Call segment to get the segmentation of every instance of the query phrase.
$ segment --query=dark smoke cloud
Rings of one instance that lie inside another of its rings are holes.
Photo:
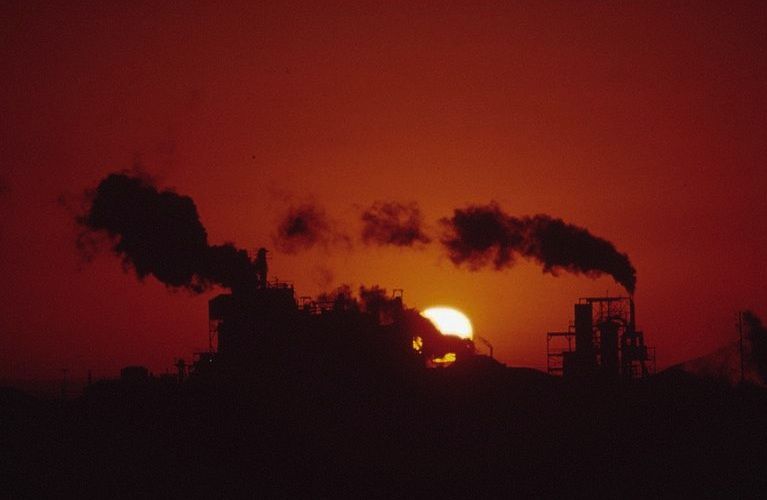
[[[544,271],[555,275],[562,270],[574,273],[581,273],[594,277],[607,273],[630,293],[634,292],[636,284],[635,270],[626,254],[618,252],[611,242],[595,236],[585,229],[546,215],[515,217],[506,214],[494,203],[487,205],[469,207],[455,210],[451,218],[441,219],[446,232],[441,241],[455,265],[465,264],[474,271],[491,264],[497,270],[512,266],[517,256],[533,259],[543,266]]]
[[[319,243],[327,243],[330,232],[330,227],[325,214],[321,208],[311,204],[304,204],[297,207],[291,207],[287,215],[283,218],[278,227],[277,233],[273,239],[276,247],[282,252],[291,254],[308,249]]]
[[[491,204],[487,206],[471,206],[465,209],[456,209],[451,219],[444,218],[440,221],[446,229],[446,233],[441,241],[447,250],[450,258],[457,265],[466,264],[472,270],[477,270],[491,263],[497,270],[513,264],[514,254],[522,246],[523,240],[521,228],[516,227],[515,220],[505,215],[496,204]]]
[[[402,246],[412,246],[419,243],[425,244],[431,241],[422,228],[421,212],[416,203],[405,204],[394,202],[377,202],[364,211],[361,217],[363,222],[362,239],[367,244]]]
[[[196,206],[191,198],[168,190],[160,191],[146,178],[121,173],[111,174],[101,181],[92,196],[92,200],[86,213],[78,217],[78,222],[85,230],[81,241],[91,241],[103,232],[112,240],[112,251],[121,257],[126,267],[134,270],[137,276],[142,279],[151,275],[170,287],[182,287],[199,293],[216,284],[233,289],[253,286],[256,281],[256,268],[245,250],[237,249],[231,244],[209,246],[206,231],[200,221]]]
[[[353,295],[351,286],[347,284],[342,284],[333,291],[322,293],[317,296],[317,302],[323,304],[332,304],[333,310],[348,311],[358,311],[360,306],[359,302],[357,300]]]
[[[324,210],[318,205],[310,203],[305,203],[298,206],[290,207],[289,211],[282,219],[273,238],[273,242],[277,249],[284,253],[293,254],[310,249],[317,245],[326,247],[333,243],[341,243],[349,246],[349,238],[333,230],[332,225]]]
[[[398,311],[402,309],[402,302],[401,297],[395,297],[387,293],[387,290],[376,285],[368,288],[361,284],[359,291],[359,301],[361,305],[361,309],[377,317],[384,322],[389,322],[394,320]]]

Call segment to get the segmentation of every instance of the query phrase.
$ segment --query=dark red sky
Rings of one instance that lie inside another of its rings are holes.
[[[212,243],[231,241],[246,248],[270,245],[276,221],[290,202],[309,200],[322,204],[340,227],[355,230],[360,209],[376,200],[417,201],[431,223],[457,207],[496,200],[511,214],[549,213],[590,229],[630,255],[638,271],[637,306],[639,324],[658,348],[661,367],[705,353],[735,338],[734,311],[747,306],[766,316],[767,158],[767,5],[763,2],[636,2],[626,5],[543,2],[456,3],[302,4],[219,6],[192,2],[183,10],[135,2],[82,2],[56,5],[4,1],[0,13],[0,215],[0,377],[55,377],[64,366],[74,375],[108,373],[133,362],[163,371],[174,359],[207,345],[207,297],[170,292],[152,279],[141,285],[108,254],[86,265],[76,250],[73,217],[81,193],[110,172],[140,164],[164,185],[194,197]],[[498,358],[512,365],[545,366],[545,331],[566,327],[577,296],[621,292],[611,279],[544,275],[536,265],[524,263],[504,272],[471,273],[454,267],[435,246],[419,252],[356,246],[351,250],[319,248],[298,256],[271,255],[272,275],[294,281],[301,296],[342,283],[404,288],[406,303],[419,308],[441,303],[459,307],[472,318],[477,332],[494,343]]]

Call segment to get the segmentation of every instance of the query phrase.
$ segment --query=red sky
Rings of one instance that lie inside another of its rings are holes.
[[[62,367],[75,376],[110,374],[126,364],[144,364],[158,372],[207,344],[207,296],[171,293],[151,278],[142,284],[122,269],[118,259],[105,253],[86,264],[73,244],[77,231],[73,221],[83,189],[94,187],[105,174],[139,164],[163,185],[193,197],[213,244],[230,241],[249,249],[270,244],[277,220],[291,202],[314,200],[348,232],[358,229],[360,209],[377,200],[417,201],[433,226],[456,207],[496,200],[511,215],[546,213],[587,228],[629,254],[638,272],[637,315],[649,343],[657,346],[660,367],[706,353],[735,338],[735,311],[746,307],[766,316],[767,157],[767,5],[763,2],[636,2],[626,5],[553,2],[377,3],[277,2],[216,5],[192,2],[183,9],[135,2],[79,2],[75,5],[4,1],[0,9],[0,272],[0,378],[57,377]],[[472,317],[476,332],[493,342],[497,357],[508,364],[545,368],[545,331],[566,328],[578,296],[622,292],[609,278],[543,275],[537,265],[523,263],[503,272],[457,270],[436,245],[420,251],[365,247],[357,241],[352,250],[318,248],[298,256],[271,255],[271,275],[295,282],[299,296],[321,292],[323,276],[332,276],[328,288],[344,283],[403,288],[409,306],[454,305]]]

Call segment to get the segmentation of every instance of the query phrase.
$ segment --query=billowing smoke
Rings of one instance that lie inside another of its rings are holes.
[[[375,285],[369,288],[362,285],[359,289],[359,301],[362,309],[378,318],[381,322],[386,323],[393,321],[397,318],[397,313],[402,310],[403,305],[401,297],[390,296],[385,289]]]
[[[450,258],[457,265],[466,264],[472,270],[477,270],[491,263],[497,270],[513,264],[514,254],[522,247],[523,239],[521,228],[516,227],[516,219],[506,216],[496,204],[485,206],[471,206],[465,209],[456,209],[451,219],[444,218],[440,220],[447,230],[441,241],[447,250]]]
[[[456,209],[452,217],[441,220],[446,231],[441,241],[455,265],[467,264],[474,271],[491,264],[497,270],[512,266],[518,256],[532,259],[543,266],[544,271],[555,275],[562,270],[574,273],[581,273],[594,277],[607,273],[630,293],[634,293],[636,282],[635,270],[626,254],[618,252],[611,242],[593,235],[587,230],[547,215],[516,217],[505,214],[494,202],[488,205],[470,206],[464,209]]]
[[[317,302],[323,304],[332,304],[333,309],[339,311],[359,311],[359,302],[354,297],[351,287],[347,284],[343,284],[331,292],[321,293],[317,298]]]
[[[412,246],[419,243],[426,244],[432,240],[424,233],[421,213],[416,203],[405,204],[394,202],[377,202],[364,211],[361,217],[363,222],[362,239],[367,244],[401,246],[399,247]]]
[[[126,174],[111,174],[101,181],[94,193],[90,206],[85,214],[78,217],[79,224],[85,228],[85,235],[102,232],[110,236],[113,251],[122,258],[126,267],[133,269],[140,279],[151,275],[170,287],[182,287],[199,293],[216,284],[234,289],[252,286],[256,283],[257,269],[245,250],[238,249],[230,244],[209,246],[206,231],[200,221],[195,204],[191,198],[168,190],[160,191],[146,179]]]
[[[333,233],[328,219],[323,209],[315,204],[306,203],[298,206],[291,207],[278,226],[276,235],[273,236],[273,241],[277,249],[285,253],[294,254],[309,249],[318,244],[325,246],[333,239]]]

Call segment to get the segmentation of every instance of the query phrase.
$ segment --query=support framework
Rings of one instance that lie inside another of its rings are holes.
[[[550,374],[572,377],[578,377],[599,375],[611,378],[635,379],[644,377],[655,371],[655,350],[645,345],[643,332],[637,331],[635,321],[635,307],[632,297],[587,297],[579,299],[574,308],[574,321],[566,332],[547,332],[547,367]]]

